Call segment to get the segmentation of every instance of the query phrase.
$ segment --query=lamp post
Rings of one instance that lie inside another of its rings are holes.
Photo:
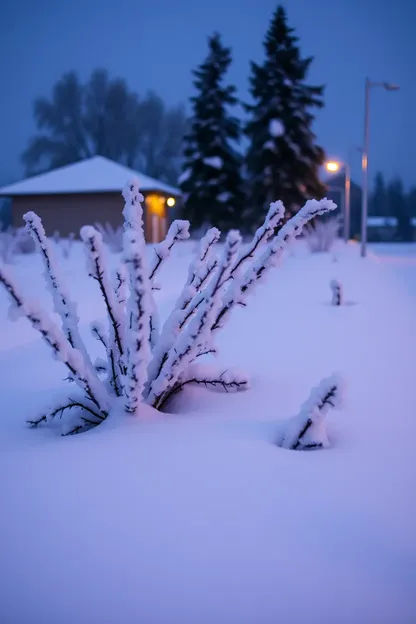
[[[395,91],[399,90],[399,86],[395,84],[387,82],[373,82],[367,77],[365,81],[364,125],[364,139],[362,155],[362,169],[363,177],[362,200],[361,223],[361,256],[366,258],[367,248],[367,229],[368,207],[368,161],[369,139],[369,123],[370,101],[370,90],[374,87],[381,87],[388,91]]]
[[[343,220],[344,219],[343,227],[344,233],[344,239],[347,243],[349,239],[350,210],[350,198],[351,178],[350,167],[348,163],[344,163],[336,161],[327,161],[325,165],[326,170],[331,173],[337,173],[342,167],[345,172],[345,185],[343,189],[344,193]]]

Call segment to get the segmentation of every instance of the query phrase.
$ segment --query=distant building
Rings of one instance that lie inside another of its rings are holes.
[[[170,221],[170,210],[182,197],[178,189],[142,174],[101,156],[97,156],[44,173],[4,187],[0,189],[0,197],[9,197],[12,201],[11,214],[12,226],[21,228],[23,215],[30,210],[36,212],[42,219],[45,229],[48,234],[58,231],[63,238],[72,233],[78,236],[81,226],[97,223],[110,223],[114,228],[122,224],[122,212],[124,201],[121,192],[127,182],[133,177],[138,178],[141,191],[145,198],[144,211],[145,237],[148,242],[158,242],[164,238]]]

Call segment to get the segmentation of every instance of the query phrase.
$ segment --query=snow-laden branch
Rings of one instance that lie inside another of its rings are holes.
[[[139,189],[139,181],[134,177],[125,187],[122,192],[125,203],[123,210],[124,222],[124,230],[131,229],[138,231],[143,231],[143,209],[141,203],[145,200]]]
[[[274,233],[276,228],[282,220],[285,213],[285,209],[283,204],[280,200],[271,203],[263,225],[257,229],[251,242],[246,249],[242,250],[231,273],[231,277],[237,277],[242,267],[248,260],[253,259],[256,253],[268,240]]]
[[[217,264],[217,259],[212,257],[212,248],[218,241],[220,237],[220,231],[216,228],[211,228],[200,241],[197,252],[193,260],[190,264],[186,281],[181,293],[178,298],[173,310],[164,324],[159,338],[154,346],[152,359],[149,366],[149,379],[154,380],[160,373],[161,369],[167,358],[170,350],[173,346],[181,329],[193,313],[196,307],[187,308],[191,302],[203,301],[203,297],[198,291],[212,273]]]
[[[102,415],[107,415],[109,407],[109,396],[95,374],[85,363],[82,353],[73,347],[69,342],[62,329],[42,310],[38,304],[27,299],[21,294],[12,277],[5,267],[0,267],[0,281],[10,296],[13,305],[19,313],[27,318],[34,329],[38,331],[44,340],[52,350],[56,359],[64,363],[67,367],[73,380],[79,385],[86,394],[87,398],[98,408]]]
[[[182,390],[185,386],[190,385],[204,386],[205,388],[222,391],[227,393],[232,392],[236,392],[250,388],[250,381],[248,375],[242,372],[231,369],[227,369],[220,372],[217,368],[207,366],[194,363],[189,366],[185,373],[181,376],[176,385],[172,388],[170,392],[165,394],[159,405],[159,409],[163,409],[172,397]]]
[[[327,437],[324,420],[326,415],[331,408],[338,409],[342,407],[344,390],[343,385],[343,381],[339,375],[335,374],[323,380],[320,384],[312,390],[310,396],[302,406],[299,414],[279,424],[278,429],[277,445],[287,449],[296,450],[300,450],[324,447],[330,445]]]
[[[190,225],[189,221],[183,220],[175,220],[171,225],[164,240],[154,246],[149,268],[149,278],[152,283],[157,273],[168,259],[172,249],[177,242],[186,240],[190,237],[189,229]]]
[[[147,370],[151,354],[149,342],[149,328],[151,312],[151,285],[146,260],[146,252],[143,232],[132,229],[127,229],[124,234],[124,258],[128,268],[130,283],[130,295],[127,306],[127,313],[130,319],[130,327],[126,328],[126,358],[127,370],[125,379],[126,411],[130,413],[136,413],[138,405],[142,400],[143,391],[147,380]]]
[[[65,284],[60,275],[58,264],[56,260],[53,247],[47,237],[40,218],[33,212],[28,212],[23,217],[26,223],[27,229],[34,242],[36,247],[40,254],[44,267],[44,277],[53,299],[54,309],[61,319],[64,332],[70,344],[81,352],[85,360],[92,370],[92,365],[85,346],[78,331],[79,321],[76,309],[76,304],[72,301]]]
[[[124,372],[122,361],[124,352],[123,339],[121,332],[123,324],[123,312],[115,292],[106,263],[105,254],[102,236],[93,226],[84,226],[80,232],[81,238],[84,243],[87,257],[89,274],[98,284],[107,311],[109,322],[109,338],[107,348],[107,353],[109,361],[109,370],[111,371],[112,381],[116,393],[119,397],[121,391],[120,386],[119,375]]]
[[[329,199],[321,200],[308,200],[303,208],[282,227],[274,238],[267,245],[263,253],[253,261],[245,272],[231,283],[225,298],[224,304],[217,317],[212,327],[213,332],[221,328],[234,307],[238,305],[245,305],[245,301],[248,295],[253,293],[255,287],[272,267],[276,265],[281,258],[284,251],[291,241],[300,234],[304,225],[317,216],[336,209],[336,204]]]
[[[115,276],[115,293],[118,301],[121,306],[126,303],[127,297],[127,281],[128,279],[126,266],[124,262],[119,265],[120,266],[116,269]]]
[[[141,204],[145,199],[139,190],[139,183],[137,179],[132,179],[126,186],[123,191],[123,196],[125,201],[125,205],[123,209],[123,215],[125,220],[124,227],[126,231],[133,230],[136,234],[137,241],[143,241],[143,260],[144,262],[146,253],[144,235],[143,212],[143,208]],[[151,289],[147,296],[148,302],[149,321],[148,324],[148,340],[152,348],[155,344],[159,334],[159,326],[157,309]],[[150,273],[148,273],[148,279],[152,290],[152,280],[149,279]],[[183,232],[179,235],[184,235],[185,228],[179,228]],[[173,232],[173,228],[170,235],[174,237]],[[132,321],[130,317],[130,326]],[[167,253],[169,256],[170,249]]]
[[[103,421],[104,417],[87,405],[77,400],[69,399],[67,403],[61,406],[47,410],[35,418],[27,420],[27,423],[32,427],[36,427],[42,423],[48,423],[56,417],[62,418],[62,417],[66,411],[75,409],[80,412],[85,412],[88,416],[80,416],[81,423],[79,423],[72,428],[73,429],[80,426],[84,428],[88,428],[96,425]],[[72,430],[71,433],[76,432]]]
[[[226,282],[234,265],[236,256],[241,244],[241,237],[238,231],[231,230],[228,234],[225,242],[223,255],[219,262],[216,272],[207,287],[199,310],[184,330],[178,336],[166,360],[161,368],[159,375],[150,383],[147,402],[157,408],[165,393],[169,392],[175,385],[180,376],[188,367],[191,362],[197,357],[201,347],[209,343],[209,335],[211,331],[211,327],[221,305],[222,288],[220,286]]]

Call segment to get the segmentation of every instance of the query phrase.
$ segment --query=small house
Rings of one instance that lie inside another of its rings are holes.
[[[123,224],[122,211],[124,204],[122,190],[127,182],[135,176],[139,181],[140,189],[144,197],[144,216],[145,234],[147,242],[156,243],[163,239],[171,220],[170,215],[171,209],[181,198],[179,190],[163,182],[154,179],[101,156],[95,156],[88,159],[55,169],[0,188],[0,197],[9,197],[12,201],[12,227],[21,227],[23,215],[29,211],[35,211],[41,218],[48,234],[58,231],[63,238],[74,232],[77,237],[82,226],[98,223],[109,224],[115,228]]]

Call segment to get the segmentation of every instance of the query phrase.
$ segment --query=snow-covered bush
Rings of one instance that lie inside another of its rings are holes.
[[[343,393],[343,382],[339,375],[334,375],[321,381],[319,385],[313,389],[308,399],[301,408],[299,414],[279,424],[276,444],[282,448],[294,450],[302,450],[326,447],[329,445],[325,424],[325,418],[330,408],[338,409],[342,407]]]
[[[343,291],[342,286],[340,282],[334,279],[330,281],[330,286],[332,293],[332,295],[331,304],[335,306],[341,306],[343,303]]]
[[[16,237],[13,228],[9,227],[7,229],[0,231],[0,257],[3,262],[9,264],[13,262],[14,255],[16,252]]]
[[[59,272],[52,244],[47,238],[40,219],[32,211],[24,216],[27,228],[36,244],[44,263],[46,281],[53,298],[55,311],[61,318],[60,325],[36,303],[26,298],[6,267],[0,268],[0,280],[12,299],[12,312],[23,314],[40,333],[57,359],[64,363],[69,372],[69,379],[75,383],[81,392],[64,403],[32,419],[30,425],[46,422],[68,410],[76,411],[76,419],[71,421],[66,433],[73,433],[87,429],[102,422],[117,405],[122,405],[127,413],[138,414],[142,402],[160,410],[175,393],[187,384],[199,384],[227,389],[247,388],[248,380],[242,373],[218,372],[195,365],[197,358],[216,351],[215,337],[224,326],[236,306],[245,306],[249,296],[271,268],[277,265],[284,251],[309,220],[336,207],[331,200],[308,201],[302,209],[275,234],[276,227],[284,217],[284,207],[280,201],[271,204],[264,223],[247,246],[242,248],[240,234],[236,231],[229,231],[220,254],[214,252],[220,236],[219,229],[212,228],[203,236],[189,268],[187,279],[172,311],[164,324],[160,326],[153,293],[156,276],[168,259],[173,246],[189,237],[189,221],[174,221],[170,227],[166,239],[154,247],[149,262],[147,256],[143,228],[142,198],[137,181],[132,181],[123,192],[125,204],[122,260],[113,278],[108,269],[102,235],[96,228],[89,226],[82,227],[81,236],[87,256],[88,272],[99,288],[107,313],[107,327],[95,322],[90,330],[104,348],[105,357],[92,363],[79,332],[79,321],[74,303]]]
[[[34,253],[36,249],[35,244],[33,240],[26,229],[23,227],[16,229],[15,234],[15,245],[16,253],[21,254],[30,254]]]
[[[316,219],[313,224],[311,223],[305,227],[303,234],[309,249],[312,253],[323,252],[329,252],[338,238],[340,223],[339,217],[332,217],[325,219]]]
[[[123,250],[123,227],[121,226],[115,228],[108,222],[104,224],[98,223],[95,224],[95,228],[101,233],[104,244],[114,253],[121,253]]]

